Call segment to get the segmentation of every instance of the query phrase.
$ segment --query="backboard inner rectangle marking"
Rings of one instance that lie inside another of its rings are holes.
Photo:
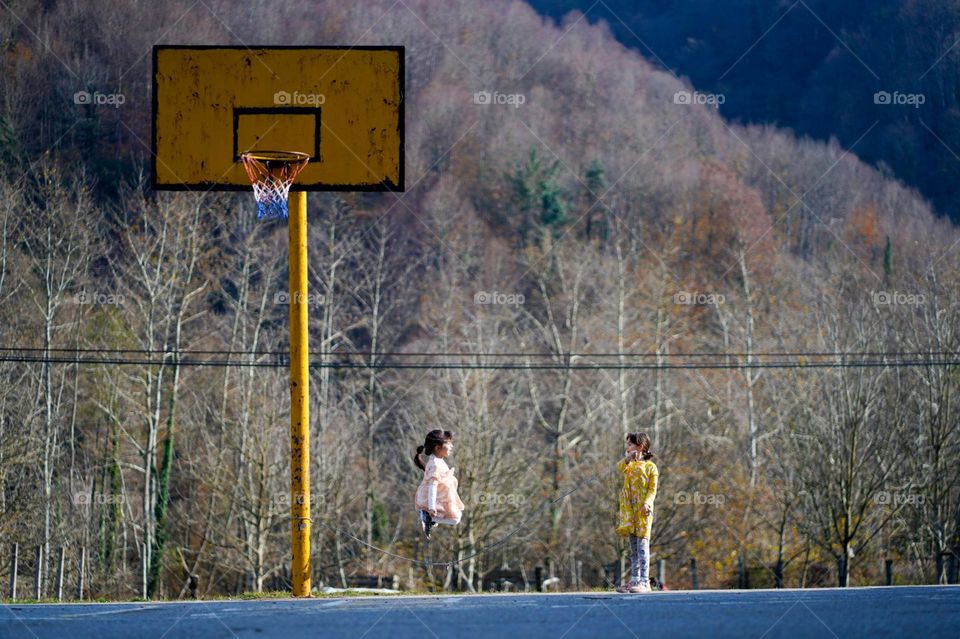
[[[253,150],[262,151],[268,150],[297,151],[311,154],[310,162],[318,162],[322,161],[320,146],[321,124],[321,107],[259,107],[241,108],[233,108],[233,161],[239,161],[240,154]],[[304,134],[312,130],[312,134]]]

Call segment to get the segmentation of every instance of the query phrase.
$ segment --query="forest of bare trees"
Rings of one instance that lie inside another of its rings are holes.
[[[520,1],[448,1],[441,15],[428,0],[338,2],[125,0],[97,4],[23,1],[0,13],[0,481],[0,582],[7,583],[9,544],[19,543],[27,579],[33,548],[42,547],[43,596],[54,596],[57,549],[64,548],[72,581],[83,548],[86,597],[125,597],[183,597],[194,574],[202,596],[284,588],[289,566],[287,234],[284,222],[257,222],[251,193],[156,193],[149,189],[150,49],[153,44],[403,44],[406,48],[406,193],[310,194],[310,238],[313,556],[316,583],[346,587],[356,575],[398,576],[402,588],[477,590],[494,569],[541,570],[561,588],[610,586],[626,547],[613,530],[624,433],[649,433],[661,475],[651,549],[672,583],[686,587],[694,558],[700,587],[866,585],[884,583],[886,561],[893,561],[895,583],[956,582],[960,541],[960,324],[958,232],[913,191],[857,160],[856,149],[799,139],[770,127],[732,127],[710,107],[674,99],[692,90],[585,21],[549,22]],[[454,430],[464,521],[424,541],[416,524],[414,449],[433,428]],[[481,92],[525,96],[521,105],[476,100]],[[122,104],[75,100],[80,93],[123,96]]]

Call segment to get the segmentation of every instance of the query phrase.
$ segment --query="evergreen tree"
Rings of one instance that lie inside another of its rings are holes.
[[[883,261],[885,281],[889,282],[892,276],[893,265],[892,264],[892,244],[890,236],[887,234],[886,239],[884,253],[884,263]]]
[[[585,193],[584,210],[586,217],[585,233],[588,240],[594,237],[606,240],[609,234],[609,228],[604,222],[606,218],[603,204],[598,201],[603,194],[607,187],[604,168],[600,160],[594,159],[590,164],[585,175],[586,188]]]
[[[519,214],[519,220],[516,231],[519,246],[526,246],[533,230],[550,231],[556,236],[560,235],[563,228],[568,222],[568,207],[566,193],[556,178],[561,164],[557,161],[545,166],[541,161],[536,149],[532,149],[525,164],[517,166],[509,177],[509,181],[513,195],[512,203]]]

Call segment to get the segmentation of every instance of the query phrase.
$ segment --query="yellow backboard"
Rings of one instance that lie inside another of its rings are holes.
[[[252,187],[238,156],[247,151],[296,151],[308,153],[312,159],[296,180],[292,190],[359,191],[403,190],[404,174],[404,48],[399,46],[369,47],[241,47],[159,45],[153,49],[153,188],[163,190],[247,190]]]

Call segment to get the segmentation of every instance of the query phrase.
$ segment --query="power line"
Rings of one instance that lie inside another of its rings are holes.
[[[945,367],[960,366],[960,357],[949,359],[849,359],[845,356],[828,361],[721,362],[647,363],[620,364],[610,363],[596,363],[536,364],[525,362],[482,363],[470,362],[393,363],[389,362],[311,361],[309,367],[315,369],[365,369],[388,370],[416,369],[457,370],[643,370],[711,370],[781,369]],[[289,364],[285,356],[262,360],[222,359],[200,359],[180,354],[159,358],[141,358],[68,356],[18,355],[0,355],[0,363],[24,363],[129,366],[166,366],[236,368],[286,368]]]
[[[747,357],[758,358],[777,357],[816,358],[829,357],[838,358],[934,356],[941,357],[960,357],[960,351],[782,351],[742,352],[698,351],[665,353],[649,352],[620,353],[600,352],[572,352],[566,353],[544,352],[522,352],[482,353],[466,351],[358,351],[323,350],[311,351],[311,355],[346,357],[396,357],[400,358],[423,357],[458,357],[481,358],[526,357],[549,358],[563,357],[578,358],[690,358],[694,357],[715,358],[732,358]],[[188,357],[194,355],[210,355],[223,356],[240,355],[248,357],[284,357],[288,355],[287,351],[197,350],[149,349],[71,348],[55,348],[0,346],[0,353],[72,353],[135,355],[156,355]]]

